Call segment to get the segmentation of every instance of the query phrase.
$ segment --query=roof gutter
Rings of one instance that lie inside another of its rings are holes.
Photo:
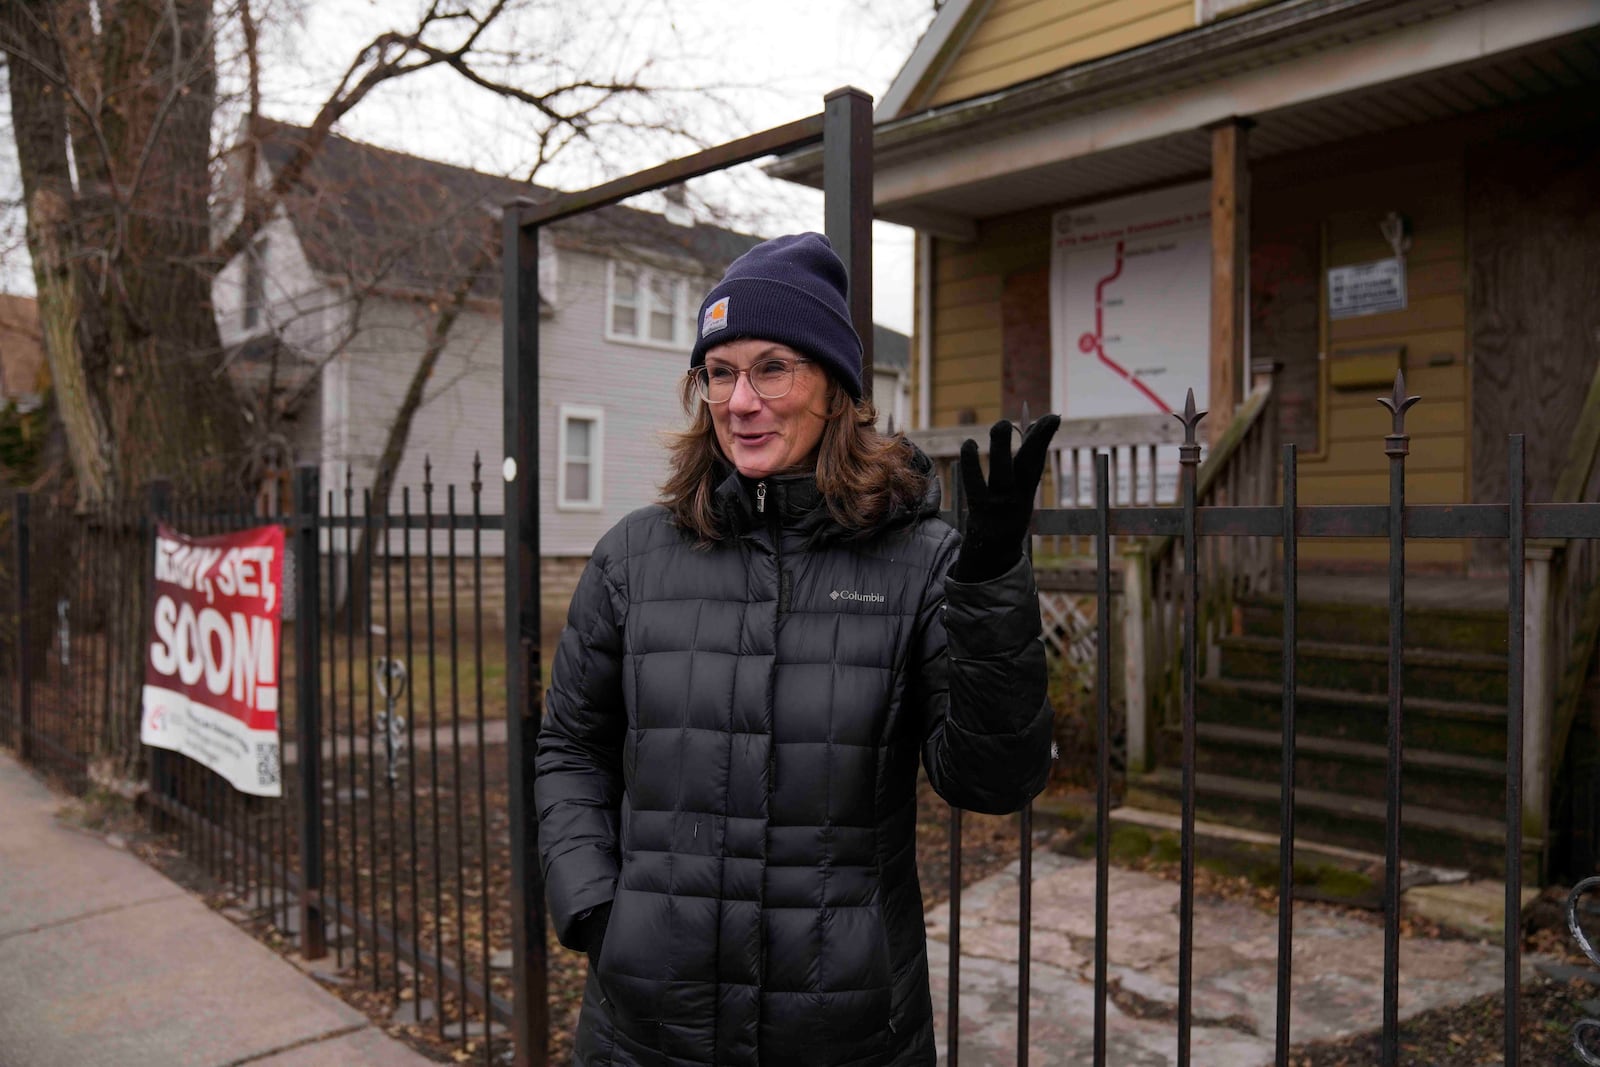
[[[895,164],[897,156],[924,155],[929,139],[981,129],[985,140],[1018,127],[1103,109],[1132,100],[1224,77],[1247,61],[1270,61],[1277,53],[1344,44],[1354,36],[1364,36],[1489,2],[1477,0],[1283,0],[1130,50],[1080,64],[1016,85],[958,102],[942,105],[877,125],[873,134],[877,166]],[[815,187],[821,186],[821,152],[807,149],[778,160],[765,169],[773,176]]]

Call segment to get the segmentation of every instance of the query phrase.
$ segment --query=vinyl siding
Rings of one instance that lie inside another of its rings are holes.
[[[545,555],[588,555],[599,537],[624,515],[657,499],[667,471],[666,435],[683,428],[687,420],[679,401],[679,388],[688,365],[688,351],[607,341],[603,335],[606,309],[606,260],[599,256],[562,252],[560,306],[542,325],[540,358],[546,362],[541,382],[541,499]],[[600,511],[562,511],[556,507],[559,408],[563,404],[597,408],[603,410],[603,499]],[[712,283],[711,279],[691,280],[690,299],[695,305]]]
[[[588,556],[599,537],[626,513],[655,500],[667,470],[665,436],[685,423],[677,391],[687,364],[687,352],[606,341],[603,328],[606,309],[606,260],[601,256],[562,250],[558,307],[541,322],[540,503],[543,556]],[[469,510],[473,455],[483,456],[484,512],[498,514],[503,506],[503,415],[501,331],[498,316],[469,310],[457,321],[414,422],[390,506],[399,510],[402,486],[411,488],[413,510],[421,512],[424,459],[432,459],[436,513],[447,505],[446,484],[455,483],[459,511]],[[363,332],[340,362],[343,385],[329,383],[331,393],[345,392],[329,406],[349,405],[330,422],[330,439],[329,468],[340,471],[348,464],[356,487],[369,485],[389,426],[419,361],[433,314],[423,305],[385,299],[373,301],[363,313]],[[601,509],[569,510],[556,506],[559,415],[562,404],[603,410]],[[484,551],[495,556],[504,551],[499,533],[484,534]],[[698,295],[710,282],[697,278],[690,287]]]
[[[433,488],[431,506],[436,515],[448,509],[450,485],[455,485],[457,512],[470,512],[474,454],[483,458],[483,512],[500,515],[503,507],[500,345],[499,318],[468,309],[455,323],[412,425],[388,507],[399,514],[409,489],[411,512],[421,515],[430,503],[423,494],[426,465],[431,461]],[[324,489],[335,490],[335,510],[342,511],[346,469],[355,492],[352,502],[357,514],[363,510],[361,491],[371,484],[390,427],[422,355],[434,314],[426,304],[374,297],[362,311],[361,331],[340,359],[343,396],[327,422],[329,438]],[[484,533],[484,550],[491,555],[502,554],[501,534]],[[457,542],[458,552],[471,551],[471,538],[464,535]],[[441,552],[449,544],[442,533],[435,536],[433,548]],[[413,552],[423,551],[424,539],[417,533],[410,542]],[[397,533],[390,538],[393,551],[402,551],[402,537]]]
[[[212,295],[220,341],[227,348],[261,334],[276,333],[287,345],[301,352],[323,352],[331,349],[345,319],[343,294],[324,285],[311,269],[291,224],[280,214],[264,226],[261,235],[266,241],[263,259],[265,305],[257,326],[247,330],[243,323],[244,257],[235,257],[213,280]],[[284,427],[295,463],[317,462],[322,451],[324,413],[328,390],[326,381],[304,401],[292,421]]]
[[[275,333],[300,351],[326,351],[331,342],[327,336],[339,317],[334,313],[343,299],[325,286],[312,269],[292,225],[280,207],[261,230],[257,238],[266,240],[263,260],[265,309],[258,326],[247,330],[243,322],[245,258],[238,255],[215,276],[212,285],[212,300],[221,342],[227,347],[259,334]],[[263,184],[270,181],[271,174],[263,167],[257,178]],[[238,212],[221,220],[226,226]]]
[[[1054,71],[1128,49],[1195,27],[1194,0],[996,0],[940,78],[919,101],[919,107],[937,105],[1004,88]]]

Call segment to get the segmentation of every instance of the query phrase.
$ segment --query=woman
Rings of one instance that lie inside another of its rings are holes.
[[[770,240],[737,259],[702,304],[685,397],[695,421],[677,442],[662,504],[632,513],[601,539],[575,593],[555,661],[536,761],[541,860],[557,937],[592,960],[574,1053],[576,1064],[861,1067],[933,1064],[935,1056],[925,937],[915,859],[916,780],[919,757],[935,789],[954,806],[996,814],[1020,809],[1045,783],[1050,756],[1051,717],[1036,595],[1022,545],[1055,416],[1033,425],[1012,462],[1010,424],[995,426],[987,484],[970,440],[960,459],[971,511],[966,541],[936,517],[940,492],[929,461],[901,438],[879,436],[861,390],[861,347],[847,314],[845,269],[824,236],[805,234]]]

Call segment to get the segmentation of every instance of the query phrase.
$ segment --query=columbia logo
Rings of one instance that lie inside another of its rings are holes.
[[[884,595],[873,593],[865,593],[849,590],[835,590],[830,593],[830,599],[836,601],[843,600],[864,603],[884,603],[886,599]]]

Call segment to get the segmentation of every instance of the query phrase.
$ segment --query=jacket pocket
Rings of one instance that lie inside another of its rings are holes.
[[[634,894],[621,890],[614,898],[610,922],[598,953],[591,958],[590,964],[603,1009],[616,1030],[636,1041],[652,1039],[659,1013],[658,1007],[659,987],[655,981],[618,968],[619,960],[626,965],[630,939],[637,937],[637,923],[646,916],[638,912],[642,906],[648,911],[648,897],[642,900]]]
[[[894,967],[894,957],[888,931],[888,923],[881,902],[875,910],[881,949],[883,956],[887,987],[884,1009],[885,1030],[887,1034],[894,1034],[898,1032],[894,1017],[895,972]]]

